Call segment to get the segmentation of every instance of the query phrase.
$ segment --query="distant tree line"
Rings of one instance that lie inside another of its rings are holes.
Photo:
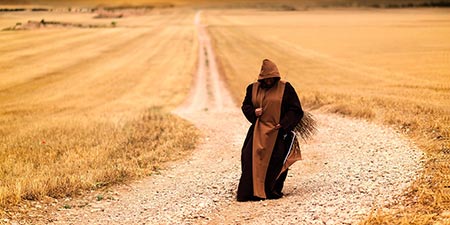
[[[0,8],[0,12],[17,12],[24,11],[27,9],[23,8]]]
[[[49,9],[45,8],[32,8],[31,11],[49,11]]]
[[[151,10],[157,8],[172,8],[176,6],[170,3],[157,3],[159,4],[149,5],[127,5],[109,6],[103,6],[101,5],[96,8],[93,9],[95,10],[102,9],[108,11],[112,11],[131,10],[140,10],[142,9],[147,10]]]
[[[269,1],[259,0],[251,1],[238,0],[234,1],[230,1],[222,4],[223,7],[230,8],[255,8],[276,10],[285,11],[307,10],[311,8],[355,7],[391,8],[402,8],[425,7],[450,7],[450,0],[287,0]],[[212,4],[212,7],[220,7],[221,3],[217,3],[217,5]]]
[[[334,1],[316,1],[317,5],[324,7],[331,7],[335,6],[344,7],[363,7],[386,8],[399,8],[422,7],[450,7],[450,0],[336,0]],[[296,1],[299,3],[302,1]]]
[[[429,2],[411,3],[394,3],[380,4],[376,3],[369,5],[369,6],[377,8],[403,8],[422,7],[450,7],[450,1],[439,1],[435,2],[431,1],[433,2]]]
[[[271,5],[258,4],[257,6],[264,8],[265,7],[273,7],[279,10],[292,11],[303,9],[307,9],[310,7],[328,8],[329,7],[362,7],[385,8],[402,8],[425,7],[450,7],[450,0],[435,0],[437,1],[429,0],[350,0],[320,1],[309,2],[299,0],[295,1],[290,1],[291,4]]]
[[[0,12],[20,12],[30,10],[35,12],[44,11],[50,11],[50,9],[46,8],[34,8],[30,9],[22,8],[0,8]]]

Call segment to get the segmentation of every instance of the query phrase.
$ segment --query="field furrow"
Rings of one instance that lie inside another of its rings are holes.
[[[44,30],[21,31],[17,32],[13,31],[6,31],[0,32],[0,39],[2,44],[0,46],[0,51],[7,53],[20,53],[27,49],[35,51],[35,47],[39,47],[48,46],[51,41],[58,40],[62,40],[73,37],[78,37],[83,35],[92,34],[89,30],[70,30],[62,33],[60,29],[53,29],[49,30],[43,29]]]
[[[3,67],[7,67],[7,66],[16,62],[22,62],[33,61],[33,59],[40,59],[37,57],[44,57],[45,55],[49,55],[49,52],[61,52],[69,50],[67,47],[79,46],[90,42],[98,38],[102,38],[102,36],[110,35],[115,30],[110,30],[107,32],[102,31],[98,32],[94,32],[78,31],[76,30],[71,32],[57,32],[63,34],[67,34],[67,36],[59,37],[61,36],[55,37],[51,36],[46,38],[38,39],[39,41],[20,40],[22,42],[18,45],[14,45],[6,44],[4,45],[10,48],[0,50],[4,52],[0,65]],[[36,36],[36,34],[32,33],[31,36]]]
[[[104,52],[113,49],[118,49],[125,44],[145,34],[146,30],[143,29],[129,34],[124,34],[126,30],[116,30],[118,35],[112,36],[97,36],[97,40],[109,40],[105,43],[98,44],[97,42],[88,41],[81,45],[66,46],[66,50],[54,52],[50,51],[46,53],[45,52],[40,55],[35,55],[32,57],[28,57],[28,61],[24,61],[14,62],[18,65],[8,65],[3,67],[1,72],[3,78],[0,86],[3,90],[12,89],[16,89],[20,91],[20,86],[26,85],[27,82],[39,81],[41,77],[46,77],[43,79],[51,79],[52,76],[46,76],[49,74],[61,74],[61,72],[67,71],[71,67],[76,67],[78,63],[88,62]],[[22,73],[25,71],[29,71],[26,73]]]

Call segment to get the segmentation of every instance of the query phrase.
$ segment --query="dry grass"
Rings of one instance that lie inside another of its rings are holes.
[[[119,24],[117,28],[103,29],[58,29],[0,32],[0,139],[0,207],[7,207],[26,199],[39,199],[44,196],[58,197],[71,195],[82,190],[119,182],[146,175],[161,167],[161,163],[180,158],[194,148],[197,135],[196,129],[185,121],[170,114],[169,111],[182,102],[190,89],[197,56],[197,42],[192,22],[195,16],[192,11],[176,11],[130,18],[123,21],[126,26]],[[83,14],[73,14],[72,20],[91,20]]]
[[[66,117],[49,119],[40,123],[34,123],[33,127],[2,138],[0,147],[3,151],[0,154],[2,160],[1,169],[2,186],[0,188],[0,204],[4,206],[18,203],[23,199],[36,200],[46,196],[58,198],[76,194],[83,190],[107,185],[147,175],[160,168],[162,162],[178,159],[194,148],[196,137],[196,130],[190,124],[159,109],[151,108],[140,117],[120,125],[107,120],[94,120],[90,117],[71,119]]]
[[[217,56],[224,74],[237,102],[242,101],[246,85],[256,79],[262,59],[269,58],[278,64],[283,76],[295,86],[300,94],[303,105],[310,109],[316,109],[374,121],[392,126],[414,140],[428,155],[423,175],[408,191],[405,206],[392,206],[390,211],[373,213],[363,224],[428,224],[439,219],[439,214],[448,207],[448,161],[443,151],[449,148],[450,108],[450,67],[449,59],[450,43],[446,40],[450,39],[450,11],[446,9],[372,10],[348,10],[319,10],[300,12],[239,11],[215,11],[206,13],[210,33],[214,40]]]

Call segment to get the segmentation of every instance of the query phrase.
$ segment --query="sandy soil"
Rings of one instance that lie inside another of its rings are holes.
[[[286,196],[280,200],[240,203],[235,201],[236,186],[240,175],[240,150],[249,124],[231,98],[218,72],[209,38],[199,12],[194,22],[197,29],[199,44],[198,70],[195,84],[190,97],[183,105],[176,109],[174,113],[194,123],[203,133],[203,138],[191,157],[185,160],[171,163],[166,170],[128,185],[116,186],[104,191],[93,192],[79,199],[66,199],[54,204],[57,209],[50,212],[46,218],[35,218],[42,223],[67,224],[272,224],[355,224],[374,207],[401,201],[401,195],[415,178],[420,170],[421,152],[411,143],[405,140],[393,130],[363,121],[344,118],[338,116],[313,112],[319,122],[319,132],[311,142],[302,145],[304,160],[294,165],[286,182],[284,191]]]

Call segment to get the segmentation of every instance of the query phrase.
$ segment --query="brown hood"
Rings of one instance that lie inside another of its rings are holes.
[[[263,62],[261,69],[261,71],[259,75],[258,80],[260,80],[268,78],[272,78],[276,77],[280,78],[280,75],[277,66],[273,62],[268,59],[264,59]]]

